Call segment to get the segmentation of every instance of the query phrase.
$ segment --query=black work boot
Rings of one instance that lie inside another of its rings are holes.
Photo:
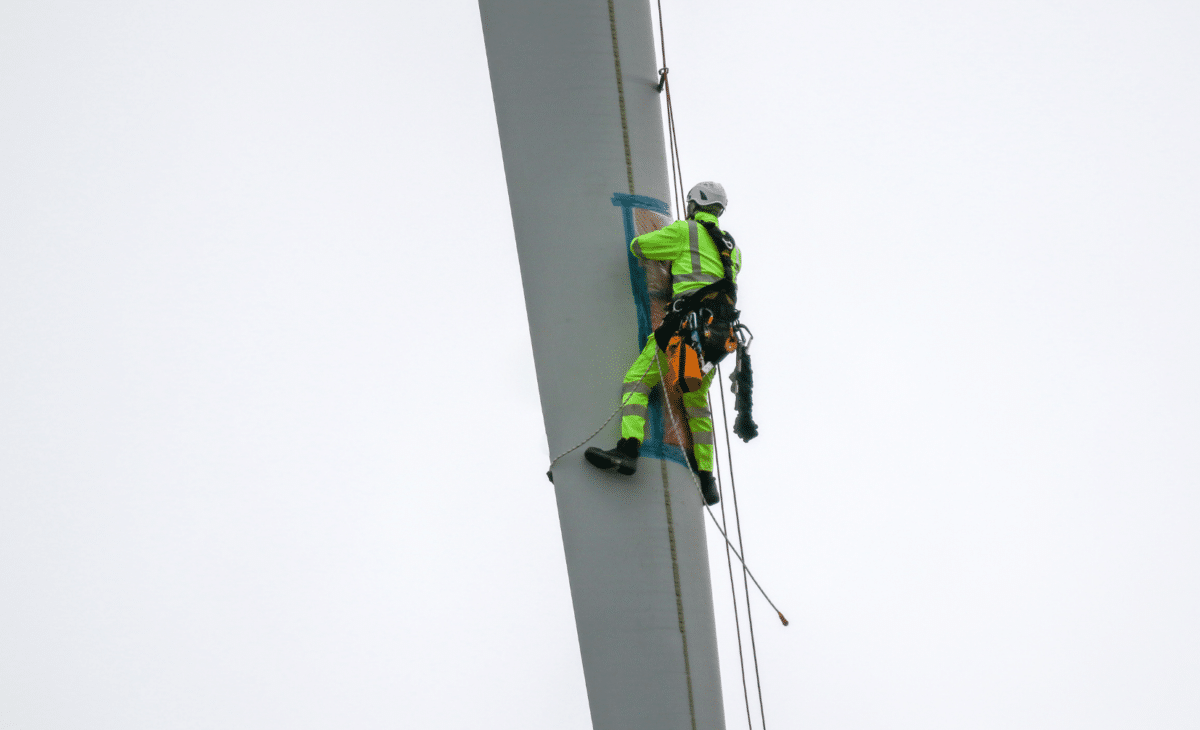
[[[698,471],[697,473],[703,498],[706,504],[710,506],[719,503],[719,494],[716,482],[712,472],[704,471]]]
[[[612,450],[603,450],[596,447],[589,447],[585,452],[585,457],[587,461],[597,468],[604,470],[615,468],[620,475],[631,475],[636,472],[641,442],[635,438],[621,438]]]

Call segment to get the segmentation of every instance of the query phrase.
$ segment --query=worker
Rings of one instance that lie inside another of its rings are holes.
[[[722,184],[702,181],[687,193],[687,218],[632,239],[629,249],[638,259],[671,262],[672,303],[662,325],[647,341],[646,346],[625,375],[622,389],[621,438],[612,450],[589,447],[584,454],[588,462],[602,470],[616,469],[619,474],[634,475],[645,431],[649,393],[682,357],[704,358],[709,370],[684,381],[682,400],[694,447],[687,457],[698,480],[704,500],[709,506],[720,501],[713,473],[714,457],[713,421],[708,401],[708,390],[716,371],[712,364],[735,346],[724,347],[736,318],[736,275],[741,267],[741,254],[730,236],[715,226],[727,206],[727,197]],[[699,330],[709,331],[704,322],[688,315],[698,312],[721,332],[714,351],[699,339]],[[681,333],[698,345],[694,348],[681,341]]]

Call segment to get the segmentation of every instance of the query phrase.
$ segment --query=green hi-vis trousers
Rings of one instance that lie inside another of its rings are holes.
[[[669,366],[666,354],[657,348],[655,338],[650,336],[644,349],[625,375],[622,389],[621,438],[633,438],[644,441],[646,419],[650,392],[659,383]],[[704,376],[699,390],[681,394],[688,425],[692,435],[697,466],[702,471],[713,471],[714,443],[713,423],[708,404],[708,389],[717,371],[715,367]]]

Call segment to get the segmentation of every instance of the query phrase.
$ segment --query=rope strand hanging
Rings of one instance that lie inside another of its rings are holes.
[[[669,79],[669,71],[665,51],[665,33],[662,20],[662,9],[661,0],[657,0],[659,19],[660,48],[662,60],[662,66],[659,70],[660,80],[657,88],[660,93],[665,91],[669,134],[668,145],[670,149],[672,166],[671,173],[674,200],[679,217],[683,218],[683,179],[679,161],[678,147],[673,116]]]
[[[738,534],[738,546],[733,545],[725,516],[725,503],[721,505],[722,517],[719,521],[710,505],[704,504],[703,493],[697,474],[689,470],[692,481],[713,524],[725,543],[732,595],[748,725],[753,729],[745,665],[736,586],[733,578],[732,557],[736,557],[743,571],[743,592],[762,727],[765,730],[765,714],[753,622],[750,606],[749,583],[753,582],[758,592],[777,614],[782,624],[786,626],[790,624],[746,564],[730,448],[729,425],[723,388],[718,384],[721,395],[722,420],[725,432],[726,448],[735,521]],[[657,0],[662,65],[659,70],[658,91],[665,94],[668,146],[670,150],[672,201],[680,219],[686,216],[681,158],[676,128],[665,47],[665,33],[663,25],[661,0]],[[626,404],[624,395],[621,403],[595,431],[576,445],[553,458],[546,476],[553,482],[553,470],[556,462],[585,445],[607,427]],[[671,397],[663,397],[666,407],[667,416],[673,423],[676,419]],[[647,365],[646,373],[651,365],[658,365],[659,381],[665,385],[660,358],[656,356]],[[723,486],[720,476],[720,455],[714,452],[718,490]],[[684,464],[688,462],[685,446],[679,445]],[[723,374],[718,365],[717,374],[718,383],[723,383]],[[670,514],[669,493],[665,493],[668,514]],[[685,633],[684,659],[687,663],[687,651]],[[633,189],[631,166],[630,171],[630,193]],[[616,51],[615,28],[614,24],[614,55]],[[681,628],[683,634],[682,611],[680,606]],[[627,164],[629,154],[628,145],[626,140]],[[671,545],[674,554],[674,540],[672,536]],[[620,84],[620,73],[618,65],[618,84]],[[664,461],[664,488],[666,466]]]
[[[726,458],[728,463],[730,482],[739,546],[744,550],[736,489],[736,483],[733,472],[732,454],[728,423],[727,409],[723,388],[721,392],[722,416],[726,441]],[[746,583],[746,573],[743,572],[743,589],[746,603],[747,615],[757,691],[763,728],[765,730],[765,711],[762,693],[761,679],[758,662],[752,614],[750,610],[748,585]],[[718,363],[718,380],[723,376]],[[739,628],[739,659],[741,646],[740,626]],[[749,722],[749,708],[747,699],[747,713]]]
[[[731,552],[737,556],[743,570],[743,593],[745,597],[747,618],[762,728],[766,730],[764,705],[753,623],[747,577],[753,580],[762,595],[776,612],[784,626],[788,626],[788,621],[767,595],[749,569],[744,558],[744,550],[730,445],[728,417],[723,388],[718,385],[721,395],[722,420],[725,432],[726,450],[739,544],[741,551],[734,549],[728,535],[725,520],[725,505],[723,494],[721,503],[722,521],[719,525],[709,505],[705,507],[717,528],[721,533],[725,543],[734,611],[737,640],[748,726],[753,730],[748,694],[740,624],[737,609],[737,593],[733,578],[732,563],[729,558]],[[683,183],[679,149],[670,90],[669,71],[665,49],[665,36],[661,0],[657,0],[659,19],[660,48],[662,59],[658,89],[660,93],[665,91],[669,143],[671,154],[672,185],[677,209],[683,215],[684,209],[682,197]],[[719,454],[715,454],[714,463],[717,471],[718,489],[721,489]],[[723,374],[718,363],[717,368],[717,382],[723,384]],[[698,479],[693,475],[696,488],[700,490]],[[664,398],[669,411],[671,407],[669,398]]]
[[[752,728],[745,665],[737,596],[736,585],[734,581],[731,555],[727,545],[726,549],[727,561],[727,567],[730,583],[735,629],[737,639],[739,662],[748,726]],[[719,454],[714,454],[714,461],[721,502],[721,512],[722,524],[728,532],[726,516],[726,498],[723,481],[720,471],[720,461]],[[722,414],[727,435],[728,431],[725,416],[724,398],[722,390]],[[739,544],[742,536],[739,529]],[[720,382],[720,372],[718,372],[718,382]],[[732,472],[732,461],[729,468]],[[747,601],[747,613],[749,608]]]

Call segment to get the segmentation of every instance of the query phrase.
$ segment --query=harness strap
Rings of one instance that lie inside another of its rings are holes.
[[[688,219],[689,237],[689,244],[691,264],[691,275],[702,274],[701,260],[699,246],[698,225],[695,219]]]
[[[732,237],[725,235],[713,222],[701,221],[716,247],[724,269],[724,276],[720,278],[702,273],[699,247],[698,222],[694,219],[688,219],[692,271],[691,275],[677,276],[674,280],[707,281],[705,286],[687,293],[674,301],[654,335],[658,348],[665,351],[672,337],[679,332],[684,321],[690,313],[706,308],[710,309],[717,318],[733,320],[737,319],[736,303],[737,295],[731,256],[734,245]]]
[[[713,223],[706,221],[701,222],[717,247],[722,263],[725,277],[733,282],[734,278],[732,263],[732,251],[736,247],[732,237],[722,231]]]
[[[716,314],[719,308],[732,310],[736,299],[736,290],[728,279],[722,279],[691,293],[675,301],[665,316],[659,328],[653,333],[660,350],[665,350],[670,340],[680,329],[682,324],[689,314],[705,307],[713,309]]]

